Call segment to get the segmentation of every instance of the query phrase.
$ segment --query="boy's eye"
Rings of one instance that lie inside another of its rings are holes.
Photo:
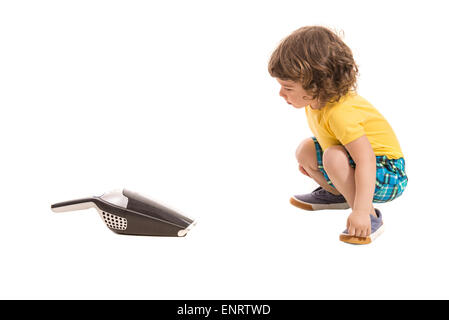
[[[286,88],[284,89],[287,91],[292,91],[292,89]]]

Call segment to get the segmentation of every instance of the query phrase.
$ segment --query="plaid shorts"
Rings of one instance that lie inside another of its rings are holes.
[[[405,163],[404,158],[394,159],[389,159],[385,156],[376,156],[376,164],[377,168],[376,173],[376,185],[373,200],[376,203],[381,203],[391,201],[401,195],[407,186],[408,180],[405,170]],[[315,144],[318,166],[319,170],[323,173],[328,184],[335,188],[323,167],[323,163],[322,159],[323,151],[316,138],[312,137]],[[349,159],[349,163],[351,167],[355,168],[356,165],[347,150],[346,151]]]

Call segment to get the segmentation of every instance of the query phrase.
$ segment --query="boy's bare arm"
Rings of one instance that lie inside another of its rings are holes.
[[[365,135],[345,145],[345,147],[348,151],[356,164],[355,173],[355,190],[356,188],[353,210],[359,213],[369,214],[371,211],[376,179],[376,157],[368,139]]]

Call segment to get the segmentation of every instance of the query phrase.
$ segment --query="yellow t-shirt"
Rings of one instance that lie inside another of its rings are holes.
[[[366,100],[354,92],[350,92],[337,102],[327,104],[322,109],[318,110],[312,109],[309,104],[305,109],[309,127],[324,151],[329,147],[333,145],[345,145],[366,134],[376,156],[380,156],[384,155],[391,159],[397,159],[403,157],[403,154],[396,136],[393,130],[385,118]]]

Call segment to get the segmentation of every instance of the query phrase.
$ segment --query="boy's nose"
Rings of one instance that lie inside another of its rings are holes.
[[[279,94],[282,98],[286,99],[286,95],[281,91],[283,90],[280,90]]]

